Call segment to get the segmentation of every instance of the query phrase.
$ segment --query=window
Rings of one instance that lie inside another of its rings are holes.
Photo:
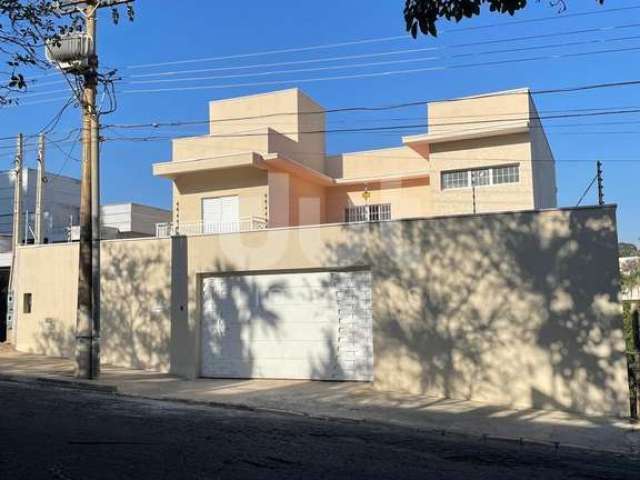
[[[465,171],[458,171],[442,172],[442,189],[464,188],[469,185],[469,173],[466,169]]]
[[[373,204],[371,205],[367,205],[348,207],[345,210],[345,221],[348,223],[389,220],[391,219],[391,204]]]
[[[471,177],[472,185],[478,186],[487,185],[491,185],[491,169],[480,169],[476,170],[471,170]]]
[[[452,171],[445,171],[441,173],[441,190],[494,185],[519,182],[519,165],[509,165],[503,166],[475,169]]]
[[[515,165],[511,166],[501,167],[494,167],[493,172],[493,184],[514,183],[519,183],[519,166]]]
[[[28,314],[30,314],[32,310],[32,294],[30,293],[24,293],[23,300],[23,313]]]

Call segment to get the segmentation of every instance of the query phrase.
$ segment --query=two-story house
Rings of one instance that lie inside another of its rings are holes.
[[[173,180],[173,223],[159,227],[159,236],[178,232],[182,234],[207,234],[315,224],[383,220],[488,212],[554,208],[556,204],[555,163],[530,92],[524,89],[427,104],[427,133],[402,137],[400,146],[327,156],[325,109],[297,88],[282,91],[214,101],[210,105],[210,131],[208,135],[173,140],[173,161],[154,164],[154,174]]]

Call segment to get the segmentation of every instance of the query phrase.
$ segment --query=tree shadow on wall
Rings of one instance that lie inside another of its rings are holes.
[[[205,377],[228,378],[248,378],[265,376],[265,372],[260,370],[256,362],[256,355],[277,357],[279,353],[270,351],[256,352],[256,345],[264,344],[265,339],[278,339],[281,318],[271,305],[289,297],[286,281],[278,279],[271,281],[265,275],[246,275],[226,274],[238,270],[235,265],[217,261],[210,272],[220,272],[214,276],[203,278],[202,283],[200,347],[201,355],[201,374]]]
[[[40,334],[34,337],[35,347],[32,351],[45,356],[60,358],[73,358],[75,350],[75,327],[65,327],[63,322],[56,318],[50,317],[46,317],[41,323],[39,330]]]
[[[587,209],[563,212],[515,213],[387,222],[344,227],[342,241],[326,243],[328,265],[370,265],[374,276],[374,355],[376,359],[376,381],[382,388],[399,389],[441,397],[487,401],[493,403],[604,413],[623,412],[628,401],[622,344],[621,319],[617,302],[618,286],[615,226],[607,209]]]
[[[103,248],[103,258],[107,257],[108,261],[103,262],[101,293],[101,354],[103,363],[130,368],[168,371],[171,328],[170,300],[171,282],[169,241],[158,240],[139,242],[114,242]]]

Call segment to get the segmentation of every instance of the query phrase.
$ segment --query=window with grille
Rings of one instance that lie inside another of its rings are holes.
[[[441,190],[453,189],[495,185],[511,183],[517,183],[520,181],[519,174],[519,165],[510,165],[506,166],[492,167],[478,169],[474,169],[451,171],[445,171],[441,173]]]
[[[469,173],[468,169],[463,171],[456,171],[442,172],[442,189],[464,188],[469,185]]]
[[[491,173],[492,169],[488,168],[490,169],[485,169],[471,170],[471,179],[472,185],[478,186],[487,185],[491,185]]]
[[[348,223],[390,220],[391,218],[391,204],[377,204],[348,207],[345,210],[345,221]]]
[[[495,167],[493,170],[493,184],[515,183],[519,183],[519,166],[515,165],[510,166],[502,167]]]

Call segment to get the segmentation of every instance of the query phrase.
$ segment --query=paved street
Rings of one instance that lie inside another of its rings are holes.
[[[298,417],[195,406],[159,401],[133,400],[100,393],[0,382],[0,470],[4,479],[52,479],[275,478],[455,478],[529,479],[538,478],[640,478],[640,461],[624,457],[563,449],[557,452],[551,447],[521,446],[491,441],[485,442],[385,426],[315,420]]]

